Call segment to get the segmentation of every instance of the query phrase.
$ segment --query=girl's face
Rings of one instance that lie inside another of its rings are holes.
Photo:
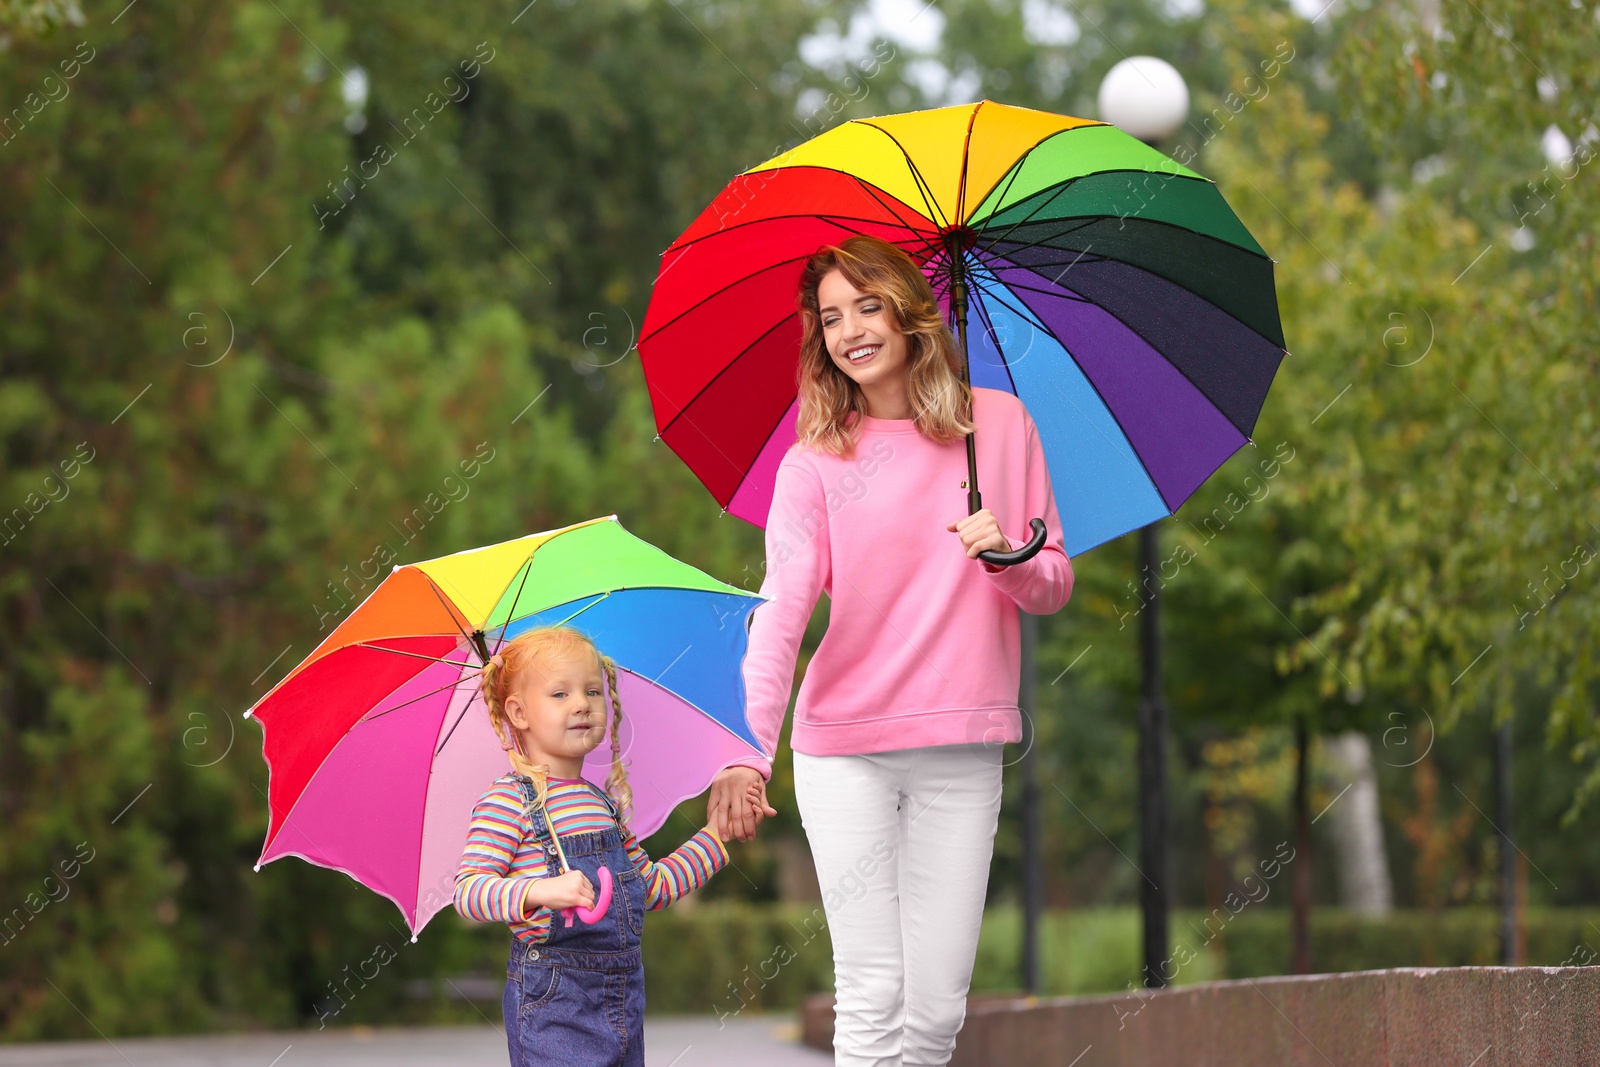
[[[832,361],[868,395],[878,393],[882,384],[904,378],[908,369],[909,339],[901,331],[886,301],[879,296],[858,290],[839,270],[832,270],[820,280],[817,293],[824,344]]]
[[[550,763],[553,773],[566,777],[578,777],[578,773],[562,774],[563,769],[570,770],[574,762],[580,769],[584,758],[602,742],[605,733],[606,713],[601,668],[597,657],[586,652],[560,658],[550,657],[527,666],[513,682],[513,691],[505,697],[506,717],[521,738],[524,752],[533,763]]]

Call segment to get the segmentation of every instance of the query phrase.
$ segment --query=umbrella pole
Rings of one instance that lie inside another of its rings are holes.
[[[961,351],[962,382],[970,398],[971,392],[967,332],[967,290],[960,234],[953,231],[947,235],[946,246],[952,268],[952,310]],[[995,566],[1011,566],[1032,558],[1042,548],[1048,532],[1041,518],[1030,519],[1031,540],[1021,548],[1013,551],[983,550],[977,557]],[[969,516],[982,508],[977,476],[975,444],[975,430],[966,435],[966,448],[969,471],[967,483]]]
[[[967,320],[967,295],[963,270],[958,259],[953,259],[952,309],[956,322],[961,352],[962,383],[966,388],[967,395],[971,396],[970,377],[968,361]],[[974,431],[967,434],[965,443],[970,476],[967,482],[969,515],[982,508],[977,475]]]

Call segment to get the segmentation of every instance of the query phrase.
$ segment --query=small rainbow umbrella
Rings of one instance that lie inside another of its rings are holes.
[[[747,616],[765,598],[722,583],[628,533],[613,516],[396,568],[322,643],[245,714],[261,723],[269,775],[269,828],[257,866],[287,855],[343,872],[397,904],[414,936],[436,913],[450,903],[475,801],[509,766],[478,689],[481,666],[500,646],[531,628],[562,622],[584,632],[616,663],[623,718],[620,742],[635,802],[629,826],[641,839],[658,830],[678,803],[704,791],[720,768],[762,751],[744,718],[745,698],[740,668],[746,648]],[[582,776],[602,787],[611,767],[609,740],[587,757]]]
[[[736,176],[664,254],[638,345],[659,433],[729,512],[764,526],[779,461],[796,438],[796,375],[801,327],[796,305],[799,275],[807,255],[856,234],[873,235],[901,246],[922,267],[960,337],[971,385],[1007,391],[1023,399],[1039,430],[1070,556],[1171,514],[1248,439],[1284,352],[1271,260],[1227,205],[1214,183],[1107,123],[983,102],[846,122]],[[969,512],[979,508],[972,440],[969,436]]]

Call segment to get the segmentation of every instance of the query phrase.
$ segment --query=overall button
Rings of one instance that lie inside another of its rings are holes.
[[[532,949],[527,954],[528,959],[533,960],[538,960],[540,957],[540,952],[536,949]]]

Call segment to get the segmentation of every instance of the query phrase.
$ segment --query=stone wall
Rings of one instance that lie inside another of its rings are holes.
[[[1097,997],[1031,998],[973,996],[950,1067],[1023,1064],[1068,1067],[1399,1067],[1513,1067],[1600,1064],[1600,967],[1406,969],[1215,982],[1175,989]],[[831,1050],[832,998],[824,993],[804,1007],[807,1043]]]

